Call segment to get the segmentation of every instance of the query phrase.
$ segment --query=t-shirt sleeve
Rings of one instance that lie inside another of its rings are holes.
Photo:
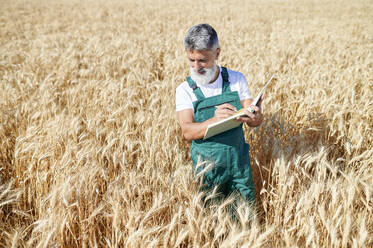
[[[244,100],[252,98],[248,85],[248,83],[244,75],[242,74],[240,74],[239,87],[239,92],[240,100]]]
[[[183,85],[180,85],[176,90],[176,112],[187,109],[193,109],[193,105],[192,100],[186,89],[181,86]]]

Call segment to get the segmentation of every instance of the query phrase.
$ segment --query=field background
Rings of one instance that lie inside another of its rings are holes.
[[[373,141],[373,4],[372,0],[342,1],[296,1],[280,0],[258,1],[111,1],[19,1],[1,0],[0,8],[0,247],[373,247]],[[248,225],[251,208],[242,204],[239,209],[239,223],[231,222],[223,203],[204,210],[200,201],[202,196],[192,175],[189,153],[190,144],[183,139],[176,120],[175,105],[175,90],[188,74],[188,66],[182,43],[185,33],[193,24],[209,22],[218,31],[222,52],[218,64],[244,73],[254,96],[273,72],[279,78],[268,90],[264,103],[265,119],[259,128],[245,128],[246,137],[251,146],[251,157],[260,208],[252,223]]]

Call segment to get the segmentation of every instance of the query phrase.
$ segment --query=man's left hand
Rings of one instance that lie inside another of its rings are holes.
[[[245,123],[252,127],[256,127],[260,125],[262,123],[263,119],[263,115],[261,111],[261,108],[253,105],[251,105],[250,108],[256,112],[253,112],[253,113],[245,109],[244,112],[246,116],[244,117],[239,117],[235,120],[237,121]]]

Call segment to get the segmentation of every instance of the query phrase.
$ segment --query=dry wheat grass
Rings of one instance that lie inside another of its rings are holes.
[[[205,2],[167,1],[23,1],[2,1],[0,24],[0,246],[7,247],[368,247],[373,245],[373,141],[373,80],[372,63],[373,5],[371,1],[245,1],[235,0],[227,4],[222,1]],[[277,72],[278,80],[269,90],[265,102],[265,121],[259,128],[245,130],[251,149],[252,166],[261,209],[248,226],[252,210],[242,202],[238,208],[239,223],[232,222],[226,207],[232,198],[219,205],[202,208],[203,195],[192,175],[188,143],[183,139],[175,118],[174,94],[176,86],[183,81],[188,71],[182,44],[183,35],[189,27],[199,22],[210,22],[220,34],[222,53],[219,63],[244,74],[254,95],[272,72]]]

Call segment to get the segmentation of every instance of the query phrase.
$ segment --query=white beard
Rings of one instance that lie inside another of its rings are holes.
[[[206,85],[210,83],[214,78],[216,74],[218,68],[215,62],[214,61],[214,65],[212,67],[208,68],[204,68],[199,71],[201,72],[205,72],[202,74],[200,74],[197,72],[191,67],[190,68],[190,74],[193,81],[197,83],[195,84],[202,85]]]

